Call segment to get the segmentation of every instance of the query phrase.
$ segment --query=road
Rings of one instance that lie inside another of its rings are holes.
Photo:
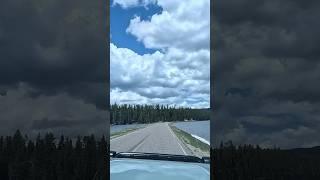
[[[146,127],[132,132],[127,134],[110,140],[110,148],[112,151],[123,152],[141,152],[156,153],[171,154],[186,155],[190,154],[187,149],[184,145],[176,136],[169,126],[167,122],[158,123],[152,124]]]

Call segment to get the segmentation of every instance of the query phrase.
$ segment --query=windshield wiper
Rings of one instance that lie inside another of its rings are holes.
[[[144,159],[157,160],[176,161],[188,162],[205,163],[210,163],[210,158],[208,157],[199,158],[199,157],[187,155],[178,155],[166,154],[150,153],[132,152],[124,152],[116,153],[115,151],[111,151],[113,152],[110,152],[110,156],[116,158],[125,158]]]

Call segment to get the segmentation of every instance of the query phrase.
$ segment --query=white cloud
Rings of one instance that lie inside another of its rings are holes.
[[[155,4],[156,2],[156,0],[113,0],[113,6],[118,5],[119,5],[123,8],[125,9],[128,8],[140,6],[145,6],[145,7],[149,4]]]
[[[132,103],[136,104],[147,103],[153,104],[155,103],[174,104],[184,106],[188,105],[195,107],[209,107],[209,89],[210,85],[209,80],[209,70],[204,70],[209,68],[209,56],[204,56],[202,50],[198,53],[186,53],[184,57],[193,57],[196,59],[207,57],[206,63],[200,64],[195,68],[191,66],[187,66],[183,63],[176,63],[180,61],[184,61],[184,58],[176,58],[180,55],[174,55],[173,52],[163,53],[157,51],[152,54],[148,54],[140,55],[127,48],[119,48],[111,43],[110,45],[111,67],[111,103]]]
[[[116,47],[114,44],[110,43],[111,71],[111,102],[140,104],[144,103],[153,104],[158,103],[182,106],[201,107],[209,107],[210,69],[210,0],[189,0],[185,1],[159,0],[156,3],[164,9],[160,14],[154,14],[150,20],[142,20],[137,16],[132,19],[126,31],[136,37],[138,41],[142,42],[146,48],[152,48],[161,50],[151,54],[140,55],[129,49]],[[119,0],[114,2],[124,7],[139,6],[137,3],[125,4]],[[153,1],[143,1],[145,3],[155,2]],[[135,1],[141,4],[142,1]]]
[[[150,20],[143,20],[138,16],[132,19],[131,19],[129,27],[127,28],[127,32],[137,37],[137,40],[142,42],[147,48],[154,48],[158,49],[169,48],[178,48],[186,50],[190,50],[209,49],[210,37],[210,0],[186,0],[182,1],[162,0],[158,0],[158,5],[164,9],[160,14],[154,14]]]

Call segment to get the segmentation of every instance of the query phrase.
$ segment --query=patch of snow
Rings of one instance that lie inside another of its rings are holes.
[[[191,136],[201,141],[202,142],[207,144],[210,145],[210,142],[203,138],[193,134],[191,134]]]

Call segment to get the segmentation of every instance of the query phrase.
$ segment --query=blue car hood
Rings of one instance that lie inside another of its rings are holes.
[[[110,164],[110,172],[111,180],[129,180],[127,179],[134,180],[210,180],[210,168],[209,164],[196,163],[182,162],[171,161],[151,160],[133,159],[121,158],[119,159],[111,159]]]

